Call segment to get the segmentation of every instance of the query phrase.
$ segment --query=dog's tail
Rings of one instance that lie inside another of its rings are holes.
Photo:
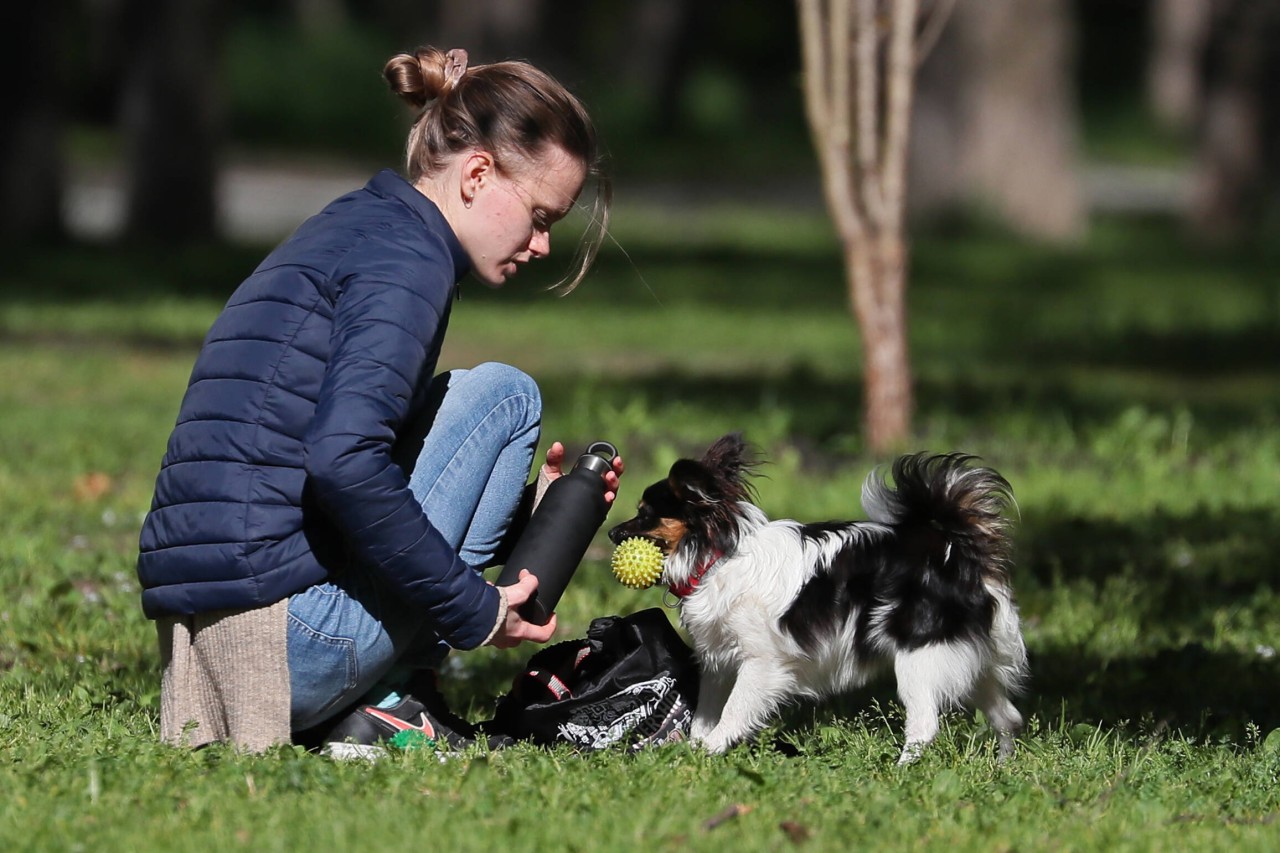
[[[865,481],[862,492],[863,509],[871,520],[899,529],[910,528],[913,534],[902,539],[939,556],[941,564],[973,567],[984,577],[1007,586],[1011,551],[1007,514],[1014,502],[1011,485],[993,469],[973,465],[977,458],[963,453],[936,454],[918,453],[900,457],[892,465],[892,487],[887,483],[881,470],[874,471]]]

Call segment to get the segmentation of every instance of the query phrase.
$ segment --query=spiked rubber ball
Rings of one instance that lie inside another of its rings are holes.
[[[635,589],[642,589],[657,584],[662,575],[664,556],[658,546],[651,541],[641,537],[630,537],[622,541],[613,552],[611,563],[613,573],[616,579],[625,586]]]

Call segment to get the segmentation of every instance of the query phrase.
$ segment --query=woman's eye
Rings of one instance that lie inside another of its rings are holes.
[[[549,218],[545,212],[539,211],[535,211],[533,218],[533,224],[536,229],[542,231],[549,231],[551,224]]]

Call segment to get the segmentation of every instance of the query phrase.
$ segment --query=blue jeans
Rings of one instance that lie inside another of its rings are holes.
[[[434,526],[458,552],[462,560],[478,572],[492,562],[513,517],[529,474],[540,431],[541,397],[534,381],[506,364],[486,363],[469,370],[455,370],[436,377],[430,386],[422,419],[408,428],[395,447],[396,462],[407,472],[410,488]],[[356,567],[329,582],[321,583],[290,597],[288,612],[288,661],[291,679],[293,730],[313,727],[359,699],[398,663],[418,668],[437,666],[449,650],[419,613],[379,582],[371,572]]]

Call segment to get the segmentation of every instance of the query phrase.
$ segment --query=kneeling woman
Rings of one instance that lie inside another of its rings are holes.
[[[391,59],[384,72],[394,91],[420,111],[407,140],[407,179],[387,170],[309,219],[240,285],[209,332],[197,361],[159,473],[153,504],[143,526],[138,567],[145,613],[157,622],[163,667],[161,725],[164,740],[194,746],[222,740],[255,750],[304,730],[331,727],[370,741],[402,723],[459,743],[472,733],[451,731],[440,710],[407,694],[433,683],[418,676],[435,668],[448,650],[549,641],[556,626],[525,622],[516,609],[537,589],[532,575],[503,590],[486,583],[479,570],[501,562],[508,539],[539,493],[526,485],[539,437],[541,399],[533,380],[509,366],[492,364],[435,375],[454,294],[467,274],[498,288],[524,264],[550,252],[550,226],[569,212],[597,165],[597,135],[583,106],[553,79],[525,63],[506,62],[467,69],[466,52],[423,49]],[[608,219],[609,185],[597,175],[593,228],[567,288],[578,285],[593,260]],[[559,475],[563,448],[555,443],[537,477],[542,486]],[[603,483],[612,500],[623,465],[617,460]]]

